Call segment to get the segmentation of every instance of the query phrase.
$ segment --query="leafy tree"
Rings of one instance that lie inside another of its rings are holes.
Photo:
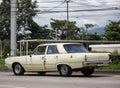
[[[77,35],[78,35],[80,31],[80,27],[79,29],[76,25],[75,27],[76,22],[72,21],[73,22],[68,22],[68,28],[70,29],[67,29],[67,23],[66,25],[67,21],[65,20],[58,20],[52,19],[51,18],[52,22],[50,22],[51,26],[51,28],[52,26],[54,33],[56,29],[57,30],[57,34],[59,34],[59,38],[62,39],[77,39]],[[53,32],[52,31],[52,33],[53,33]]]
[[[50,31],[50,29],[48,29],[48,27],[46,25],[42,27],[37,24],[38,23],[33,22],[31,28],[32,29],[31,32],[32,32],[30,36],[31,36],[32,39],[50,39],[49,35]]]
[[[83,36],[84,34],[84,39],[89,40],[88,35],[88,29],[93,27],[97,25],[95,24],[85,24],[84,27],[85,25],[84,31],[83,29],[84,33]]]
[[[17,36],[17,40],[20,40],[25,38],[29,39],[27,38],[48,38],[49,36],[49,30],[46,29],[48,29],[47,26],[40,27],[37,23],[34,22],[33,17],[36,16],[36,15],[38,11],[37,9],[36,11],[37,5],[37,1],[33,0],[35,1],[29,0],[17,0],[17,30],[18,34]],[[2,3],[0,5],[0,16],[1,14],[0,19],[0,39],[4,40],[5,39],[9,39],[10,37],[10,0],[2,0]]]
[[[0,4],[0,39],[2,40],[11,38],[10,37],[10,3],[9,5],[10,1],[11,0],[2,0],[2,2]]]
[[[102,35],[96,33],[92,34],[88,33],[87,37],[89,41],[90,40],[102,40]]]
[[[105,30],[105,36],[107,40],[120,40],[120,20],[118,21],[110,21],[108,25],[106,25]]]
[[[49,30],[46,30],[49,28],[45,27],[47,26],[41,27],[36,23],[34,22],[33,17],[36,16],[36,15],[38,11],[37,9],[36,11],[37,5],[37,1],[33,0],[35,1],[29,0],[17,0],[17,24],[18,40],[20,40],[24,38],[47,38],[49,37],[48,33],[49,35]],[[10,39],[10,0],[2,0],[2,2],[0,4],[0,40]],[[6,49],[3,51],[5,51],[4,54],[5,56],[6,54]],[[6,47],[7,49],[8,51],[9,49],[10,48]],[[4,43],[7,44],[9,43]]]
[[[10,41],[7,39],[6,38],[3,42],[3,56],[4,58],[8,55],[6,54],[9,54],[10,50]]]
[[[18,0],[17,7],[18,5],[18,12],[17,10],[18,15],[17,22],[17,26],[18,32],[21,31],[23,32],[20,34],[19,35],[20,38],[26,38],[31,37],[26,34],[30,31],[32,32],[30,33],[32,33],[34,29],[33,28],[32,26],[40,27],[36,24],[37,25],[33,25],[36,23],[33,21],[33,17],[37,14],[38,10],[36,10],[37,6],[36,3],[37,5],[37,1],[33,1],[32,3],[32,0]]]

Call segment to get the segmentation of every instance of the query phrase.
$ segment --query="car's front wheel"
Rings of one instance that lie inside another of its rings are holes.
[[[60,65],[62,66],[58,66],[58,70],[61,76],[67,76],[65,77],[71,76],[72,72],[71,68],[69,66],[65,65]]]
[[[85,68],[80,71],[82,72],[84,76],[91,76],[93,74],[94,70],[94,68]]]
[[[15,75],[23,75],[25,71],[24,70],[23,68],[20,64],[16,63],[18,64],[14,64],[13,67],[13,71]]]

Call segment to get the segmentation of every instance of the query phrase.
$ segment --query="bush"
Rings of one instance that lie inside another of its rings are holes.
[[[111,52],[111,57],[113,65],[114,64],[120,64],[120,55],[117,51],[112,53]]]
[[[4,68],[4,65],[5,63],[3,59],[0,59],[0,70]]]
[[[120,54],[116,51],[112,53],[111,54],[111,58],[112,62],[109,66],[97,68],[96,70],[103,70],[108,71],[109,70],[113,71],[120,70]]]
[[[0,59],[0,65],[4,65],[5,63],[3,59]]]
[[[6,58],[7,54],[10,53],[10,40],[6,39],[3,41],[3,58]]]

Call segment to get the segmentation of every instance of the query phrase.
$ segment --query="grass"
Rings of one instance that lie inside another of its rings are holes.
[[[3,59],[0,59],[0,69],[3,69],[4,67],[5,62],[4,61]]]
[[[96,70],[109,71],[120,71],[120,52],[119,54],[116,50],[115,52],[112,52],[111,55],[112,64],[111,64],[108,66],[104,67],[96,68]],[[101,53],[105,53],[103,52],[102,52]],[[94,52],[96,52],[95,50]],[[99,53],[101,52],[97,52]]]
[[[118,64],[112,64],[108,66],[104,67],[96,68],[96,70],[109,71],[120,71],[120,63]]]
[[[0,59],[0,65],[4,65],[5,64],[4,59]]]

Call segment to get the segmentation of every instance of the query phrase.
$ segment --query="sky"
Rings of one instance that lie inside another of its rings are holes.
[[[67,0],[70,1],[69,4],[69,21],[76,21],[76,25],[79,27],[81,27],[85,24],[96,24],[99,25],[95,27],[105,27],[109,22],[109,20],[116,21],[120,20],[120,0]],[[41,26],[48,25],[50,27],[51,18],[57,19],[60,20],[66,20],[67,18],[67,13],[65,12],[59,12],[59,11],[66,11],[67,4],[66,4],[65,0],[37,0],[38,3],[37,4],[39,12],[34,18],[35,22],[36,22]],[[80,11],[83,10],[92,10],[94,9],[110,9],[108,10],[107,10],[101,11],[103,10],[97,11]],[[116,10],[109,10],[112,8],[114,8],[112,9],[119,8]],[[55,12],[53,14],[53,11],[58,11],[58,12]],[[36,0],[32,0],[34,1]],[[79,11],[76,11],[77,10]]]
[[[83,26],[85,24],[97,24],[99,28],[100,27],[105,27],[105,25],[107,25],[109,21],[108,20],[116,21],[120,20],[120,0],[68,0],[70,1],[69,4],[69,21],[76,21],[76,25],[79,27]],[[67,4],[66,4],[65,0],[37,0],[38,2],[38,8],[37,8],[40,12],[36,16],[34,19],[39,25],[44,26],[42,25],[46,25],[50,26],[51,18],[57,19],[60,20],[66,20],[67,18],[67,13],[65,12],[62,12],[64,11],[66,11]],[[91,11],[80,11],[83,10],[93,10],[95,9],[110,9],[108,10]],[[117,10],[111,10],[111,8],[113,9],[117,8]],[[53,11],[57,11],[59,12],[55,12]],[[61,11],[61,12],[58,11]]]

